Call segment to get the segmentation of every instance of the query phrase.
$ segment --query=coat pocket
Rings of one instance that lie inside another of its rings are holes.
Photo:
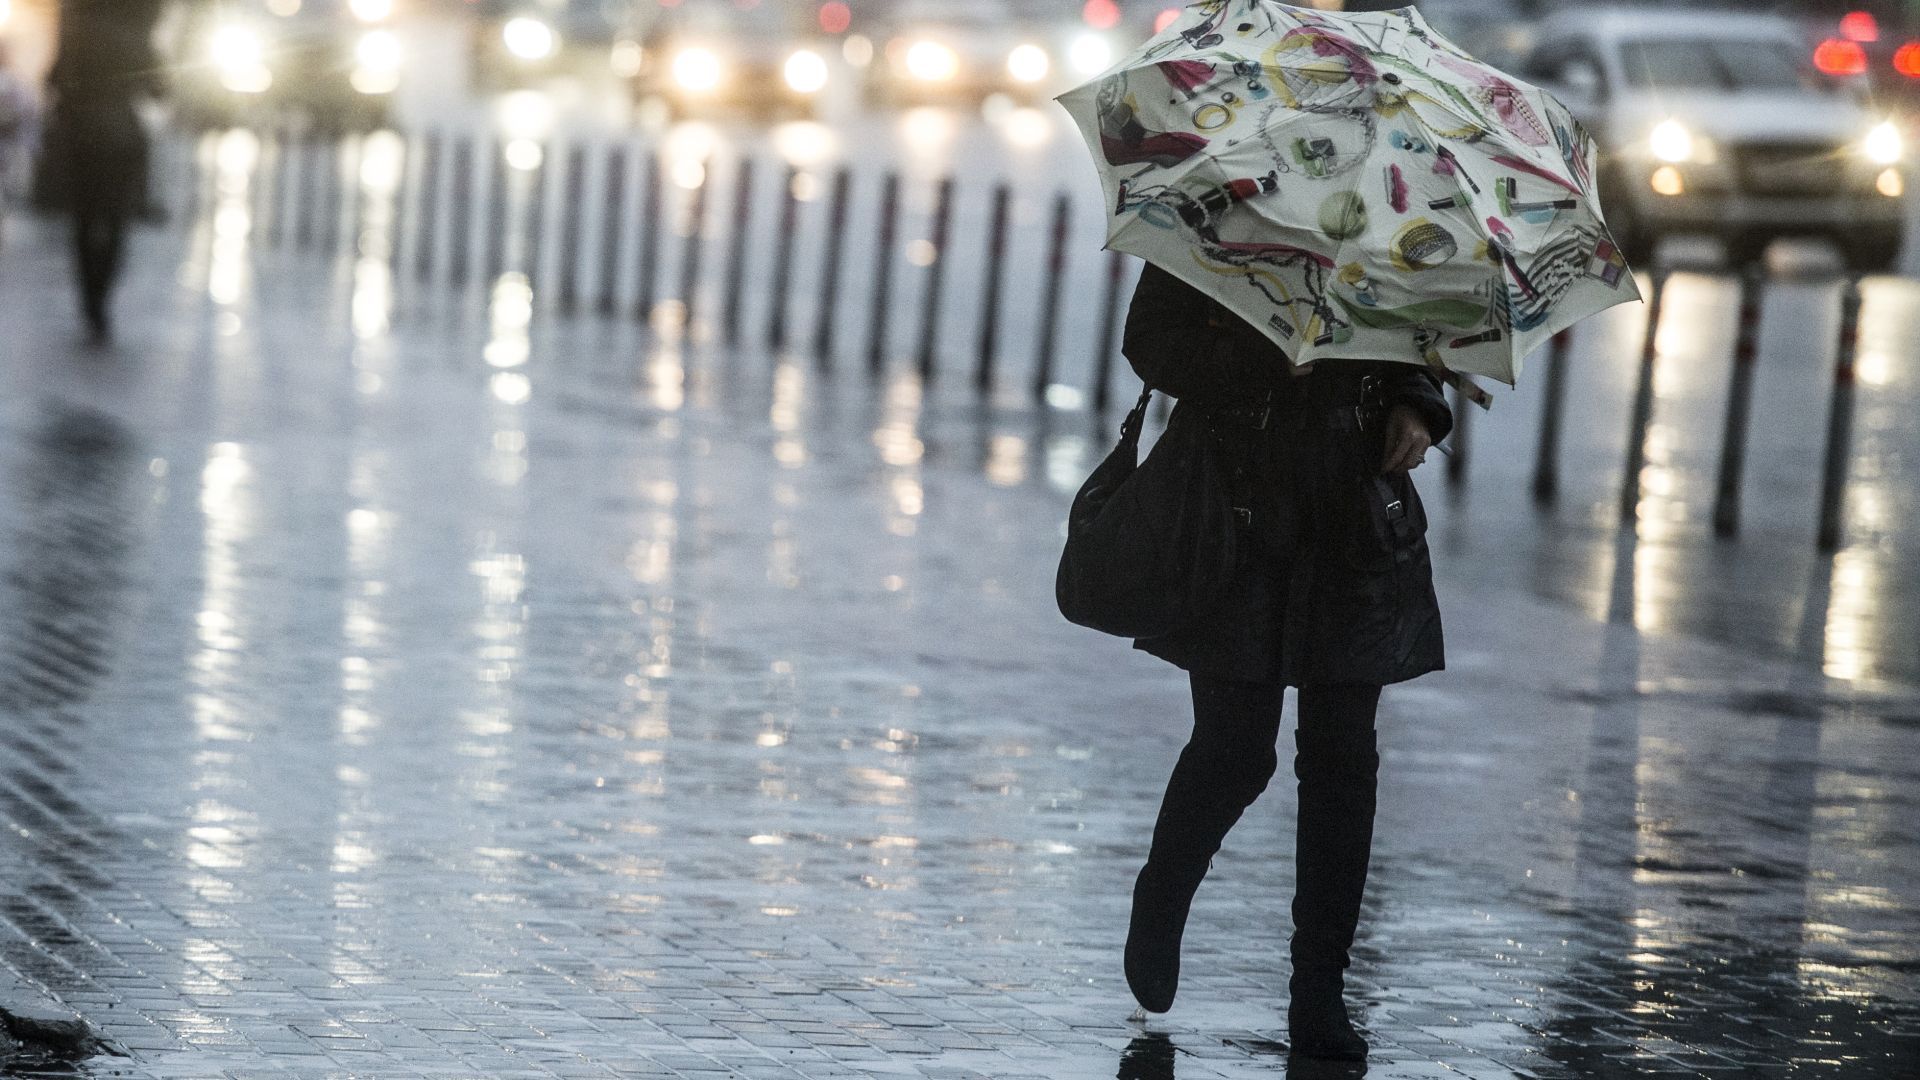
[[[1424,552],[1427,517],[1409,475],[1371,473],[1352,478],[1349,509],[1342,550],[1347,566],[1360,572],[1383,574],[1415,560]]]

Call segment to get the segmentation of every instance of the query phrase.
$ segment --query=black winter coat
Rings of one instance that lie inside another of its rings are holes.
[[[54,101],[47,141],[49,167],[59,190],[41,193],[84,213],[128,215],[145,208],[151,146],[136,109],[141,98],[159,96],[165,91],[160,55],[152,40],[163,6],[160,0],[69,0],[63,5],[57,57],[47,77]]]
[[[1432,584],[1424,508],[1408,474],[1382,474],[1385,412],[1395,405],[1409,405],[1424,418],[1436,443],[1450,432],[1453,418],[1436,378],[1417,364],[1326,360],[1297,375],[1281,351],[1248,323],[1165,271],[1146,266],[1127,315],[1123,352],[1144,383],[1179,399],[1164,438],[1209,438],[1241,481],[1239,494],[1253,512],[1240,569],[1217,610],[1168,635],[1136,641],[1135,646],[1195,673],[1249,682],[1390,684],[1445,667],[1441,620]]]

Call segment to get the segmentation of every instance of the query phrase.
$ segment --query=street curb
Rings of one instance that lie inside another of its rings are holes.
[[[111,1048],[82,1017],[63,1006],[43,998],[30,999],[17,990],[0,992],[0,1054],[23,1053],[53,1054],[63,1058],[77,1058],[112,1052]]]

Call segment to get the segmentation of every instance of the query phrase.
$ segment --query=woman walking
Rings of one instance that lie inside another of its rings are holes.
[[[129,223],[142,208],[148,191],[149,141],[137,110],[141,97],[160,95],[164,83],[152,37],[161,13],[161,0],[66,0],[62,7],[58,54],[48,77],[52,118],[51,131],[62,195],[72,212],[76,275],[85,319],[94,342],[105,343],[111,334],[110,299],[123,264]]]
[[[1150,263],[1145,267],[1127,317],[1123,351],[1146,384],[1178,398],[1167,438],[1207,438],[1234,479],[1237,509],[1251,541],[1223,601],[1178,632],[1134,643],[1190,673],[1195,728],[1168,781],[1146,864],[1137,876],[1124,961],[1128,983],[1143,1009],[1162,1013],[1172,1006],[1178,982],[1181,940],[1191,900],[1229,830],[1262,792],[1279,765],[1276,747],[1285,688],[1298,688],[1294,765],[1299,798],[1288,1020],[1292,1051],[1313,1058],[1364,1059],[1366,1046],[1346,1015],[1342,991],[1367,876],[1375,805],[1375,711],[1383,687],[1443,668],[1443,644],[1420,503],[1408,474],[1451,429],[1453,418],[1435,378],[1413,364],[1337,361],[1296,368],[1266,336],[1204,294]]]
[[[1095,629],[1152,630],[1134,644],[1190,672],[1195,728],[1171,775],[1135,891],[1124,962],[1129,985],[1145,1010],[1165,1011],[1175,999],[1187,909],[1224,837],[1275,773],[1283,692],[1298,691],[1294,765],[1299,797],[1288,1020],[1294,1053],[1361,1060],[1367,1050],[1345,1011],[1344,980],[1368,874],[1378,767],[1374,720],[1382,688],[1445,666],[1422,504],[1408,475],[1454,426],[1440,380],[1482,408],[1492,401],[1470,374],[1513,384],[1528,353],[1582,318],[1639,296],[1595,201],[1595,143],[1561,103],[1462,52],[1410,6],[1375,11],[1381,0],[1289,4],[1260,0],[1196,0],[1109,71],[1059,97],[1092,152],[1106,198],[1108,246],[1147,260],[1127,321],[1124,351],[1146,385],[1180,399],[1164,438],[1175,441],[1129,497],[1137,419],[1076,501],[1058,588],[1064,614]]]

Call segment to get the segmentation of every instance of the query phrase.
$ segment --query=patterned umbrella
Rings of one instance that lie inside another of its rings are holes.
[[[1413,8],[1353,14],[1317,11],[1266,0],[1202,0],[1107,73],[1059,97],[1094,151],[1108,200],[1108,246],[1144,257],[1209,294],[1268,334],[1297,365],[1325,358],[1428,362],[1484,406],[1486,395],[1456,373],[1478,373],[1512,385],[1526,353],[1556,332],[1607,307],[1640,298],[1632,275],[1605,227],[1595,193],[1592,140],[1556,99],[1474,59],[1432,29]]]

